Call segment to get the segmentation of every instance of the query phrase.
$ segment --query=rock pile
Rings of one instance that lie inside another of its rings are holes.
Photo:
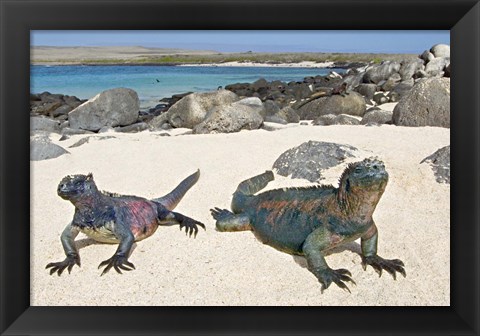
[[[439,44],[422,53],[418,58],[400,62],[386,61],[379,64],[357,64],[342,74],[332,72],[326,76],[305,77],[302,81],[283,82],[278,80],[270,81],[261,78],[252,83],[236,83],[209,93],[185,93],[162,99],[160,104],[146,111],[139,111],[139,100],[136,92],[126,88],[118,88],[105,91],[85,102],[75,97],[45,92],[30,96],[31,129],[52,132],[60,132],[65,135],[99,132],[110,129],[121,132],[137,132],[147,130],[161,130],[180,127],[192,129],[192,133],[227,133],[261,128],[264,122],[282,124],[297,123],[301,120],[314,120],[313,125],[356,125],[393,124],[401,126],[427,126],[450,127],[450,46]],[[393,112],[381,106],[387,103],[398,103]],[[369,104],[376,109],[366,109]]]

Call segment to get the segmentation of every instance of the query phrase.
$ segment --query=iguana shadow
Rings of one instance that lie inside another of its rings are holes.
[[[110,245],[114,246],[116,244],[107,244],[100,242],[93,240],[95,239],[89,238],[81,238],[83,239],[76,240],[75,243],[78,249],[79,250],[80,250],[87,247],[91,245]],[[138,244],[134,243],[129,254],[130,255],[136,249],[137,245]]]
[[[355,253],[361,256],[361,245],[355,242],[348,242],[343,245],[333,248],[325,252],[324,256],[328,256],[332,254],[340,253],[347,250]],[[307,262],[306,257],[297,255],[293,255],[293,258],[295,262],[303,268],[307,268]]]

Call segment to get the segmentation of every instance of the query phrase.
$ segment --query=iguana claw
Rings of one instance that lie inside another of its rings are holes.
[[[371,265],[374,269],[379,275],[379,278],[382,274],[383,269],[392,275],[396,281],[396,271],[406,277],[406,273],[404,268],[404,264],[401,260],[397,259],[390,260],[384,259],[377,255],[373,255],[375,256],[362,257],[362,265],[364,270],[366,270],[367,265]]]
[[[98,267],[99,268],[106,265],[106,266],[101,275],[102,276],[108,272],[112,267],[119,273],[122,274],[121,270],[120,269],[127,271],[131,271],[131,270],[135,269],[135,267],[132,263],[128,262],[127,257],[123,256],[125,255],[116,254],[115,255],[108,259],[100,263]]]
[[[318,278],[320,283],[322,284],[321,291],[322,292],[329,287],[332,282],[333,282],[342,289],[351,293],[350,289],[347,286],[344,282],[350,282],[354,285],[356,285],[355,281],[351,278],[351,274],[348,270],[344,269],[340,269],[334,270],[329,268],[329,269],[323,271],[319,274]]]
[[[69,274],[75,264],[79,266],[80,268],[80,259],[78,255],[68,255],[66,259],[61,262],[50,263],[46,265],[45,269],[51,268],[50,273],[50,275],[54,274],[56,271],[59,277],[67,267]]]

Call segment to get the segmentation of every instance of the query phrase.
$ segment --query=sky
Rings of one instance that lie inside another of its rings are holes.
[[[450,44],[450,32],[446,30],[360,31],[293,30],[283,31],[246,31],[234,30],[190,31],[186,30],[180,31],[166,30],[104,31],[72,30],[68,31],[48,30],[32,30],[31,35],[31,46],[137,46],[163,48],[173,48],[195,50],[212,50],[221,52],[332,52],[373,53],[420,53],[438,43]]]

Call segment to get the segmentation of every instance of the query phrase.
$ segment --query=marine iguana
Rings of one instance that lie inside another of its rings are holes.
[[[327,250],[361,238],[362,264],[365,271],[367,265],[371,265],[380,276],[383,268],[396,279],[396,271],[406,276],[403,262],[399,260],[386,260],[377,255],[378,232],[372,216],[389,180],[383,162],[370,158],[349,165],[341,175],[338,188],[328,185],[299,188],[276,189],[254,195],[274,179],[273,173],[269,171],[241,182],[234,194],[231,206],[233,213],[225,209],[214,208],[210,211],[216,221],[216,230],[222,232],[227,232],[251,230],[260,241],[286,253],[306,256],[308,269],[316,276],[321,284],[322,293],[333,282],[346,291],[351,292],[344,282],[356,283],[351,279],[351,273],[345,269],[332,270],[327,264],[324,257]]]
[[[69,273],[75,264],[80,265],[80,257],[74,241],[80,231],[97,241],[107,243],[118,243],[119,247],[112,257],[100,263],[99,267],[106,266],[101,274],[107,273],[112,267],[120,274],[122,270],[129,271],[135,268],[133,264],[127,260],[134,242],[142,240],[152,235],[159,225],[180,225],[180,231],[184,226],[186,234],[196,236],[199,226],[205,229],[205,225],[191,218],[172,211],[186,193],[198,180],[200,174],[199,170],[180,183],[172,192],[162,197],[149,200],[141,197],[122,195],[98,190],[92,175],[76,175],[64,177],[58,186],[57,192],[60,197],[71,202],[75,207],[74,219],[66,227],[61,236],[61,241],[67,258],[60,262],[49,263],[46,268],[51,268],[50,274],[58,273],[59,277],[67,267]]]

